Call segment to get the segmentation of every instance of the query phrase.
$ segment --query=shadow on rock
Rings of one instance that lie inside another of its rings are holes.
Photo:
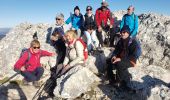
[[[9,98],[13,100],[13,99],[17,100],[16,99],[20,100],[18,99],[23,100],[27,100],[27,99],[23,91],[19,85],[19,84],[15,82],[12,82],[10,83],[6,86],[1,86],[0,89],[0,94],[1,100],[9,100]]]

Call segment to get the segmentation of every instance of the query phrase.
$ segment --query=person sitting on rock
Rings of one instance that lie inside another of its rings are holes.
[[[135,8],[133,6],[129,6],[127,10],[127,14],[124,15],[120,24],[120,30],[126,25],[128,25],[130,29],[130,36],[131,38],[135,38],[137,34],[138,28],[138,16],[134,14],[134,12]]]
[[[54,56],[55,54],[56,53],[51,53],[44,50],[41,50],[40,47],[40,42],[37,40],[33,40],[30,45],[30,48],[24,52],[23,53],[22,55],[16,63],[15,62],[14,69],[15,71],[21,73],[22,76],[24,77],[23,82],[24,85],[28,85],[29,82],[33,82],[34,86],[38,86],[40,85],[38,81],[39,81],[43,74],[44,70],[40,63],[40,58],[44,56]]]
[[[83,16],[80,12],[80,10],[78,6],[77,5],[74,9],[74,14],[71,14],[69,18],[66,20],[66,24],[70,24],[70,22],[72,26],[72,30],[76,30],[77,32],[77,36],[80,37],[81,37],[82,34],[81,33],[83,29],[84,19],[83,21]]]
[[[63,74],[71,68],[74,67],[79,64],[83,64],[85,59],[84,50],[84,46],[85,42],[83,45],[82,41],[83,43],[83,40],[77,38],[76,31],[72,30],[68,30],[70,31],[67,31],[65,35],[67,43],[66,56],[62,65],[59,65],[57,68],[57,72],[55,73],[57,73],[61,72],[61,76]]]
[[[101,7],[96,10],[95,19],[96,19],[97,29],[97,36],[99,40],[99,42],[102,47],[104,46],[104,42],[102,34],[102,31],[109,32],[110,30],[110,41],[109,39],[110,43],[110,45],[111,47],[114,40],[113,25],[114,20],[113,19],[111,15],[111,12],[109,8],[108,7],[108,3],[105,1],[104,0],[101,4]],[[109,22],[111,23],[108,23]]]
[[[94,16],[92,12],[92,7],[91,6],[87,6],[86,10],[86,14],[84,16],[84,26],[85,30],[84,33],[86,37],[87,42],[86,40],[88,50],[89,52],[93,50],[93,49],[98,47],[99,43],[99,42],[96,36],[96,30],[95,32],[96,26],[96,24]]]
[[[121,31],[121,38],[117,44],[110,60],[110,61],[106,62],[108,63],[107,72],[110,84],[116,86],[123,86],[128,87],[127,84],[128,83],[129,83],[131,79],[131,75],[128,71],[128,68],[133,67],[135,66],[137,59],[136,57],[137,53],[137,41],[135,39],[131,39],[130,36],[130,29],[127,25],[123,27]],[[112,69],[116,70],[116,76],[114,75],[112,70],[114,70]]]

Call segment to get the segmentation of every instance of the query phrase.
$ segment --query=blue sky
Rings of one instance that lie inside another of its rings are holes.
[[[63,12],[65,16],[65,20],[70,14],[71,11],[72,13],[74,8],[77,4],[79,6],[82,13],[83,14],[85,13],[85,9],[87,5],[91,5],[93,8],[93,13],[99,7],[102,0],[0,0],[0,27],[13,27],[18,24],[25,21],[33,23],[51,23],[55,22],[54,17],[55,19],[55,15],[59,12]],[[168,15],[170,16],[170,10],[169,3],[170,5],[170,0],[106,0],[109,4],[109,9],[110,7],[111,11],[120,10],[126,10],[129,4],[130,5],[134,5],[136,9],[136,11],[135,11],[137,14],[150,12],[154,12],[163,14]]]

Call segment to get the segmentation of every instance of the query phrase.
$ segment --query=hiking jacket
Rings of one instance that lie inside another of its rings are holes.
[[[124,28],[123,27],[123,26],[128,25],[129,26],[131,35],[129,36],[134,37],[137,35],[138,27],[138,16],[137,16],[133,13],[130,15],[126,14],[124,15],[120,24],[120,29]]]
[[[96,27],[95,16],[93,14],[90,16],[89,17],[86,13],[84,16],[84,26],[85,30],[90,29],[95,29]]]
[[[66,56],[64,60],[63,65],[68,65],[68,64],[72,67],[76,65],[77,64],[85,62],[84,61],[84,54],[83,50],[84,50],[83,44],[79,41],[77,41],[76,39],[71,43],[67,44]]]
[[[73,14],[66,20],[66,24],[67,24],[71,23],[73,28],[77,29],[76,30],[84,28],[83,27],[84,22],[83,18],[83,14],[82,16],[81,12],[79,16],[77,16],[74,14]]]
[[[110,20],[110,24],[113,25],[114,21],[111,15],[111,13],[109,9],[105,10],[107,11],[102,11],[101,7],[100,9],[99,7],[96,11],[95,17],[96,21],[97,27],[102,26],[102,28],[104,23],[104,26],[107,26],[108,18]]]
[[[30,72],[34,71],[37,67],[41,67],[40,60],[41,57],[46,56],[52,56],[52,53],[46,52],[48,51],[41,50],[37,53],[34,53],[30,51],[30,48],[28,49],[29,51],[24,52],[24,53],[16,63],[15,62],[14,69],[19,70],[21,69],[21,67],[25,66],[26,70],[26,71],[30,71]],[[29,56],[28,52],[30,52],[31,55],[29,60],[28,61],[28,56]]]
[[[112,57],[115,56],[118,58],[125,59],[129,59],[131,63],[131,64],[135,66],[137,60],[136,56],[137,52],[137,41],[134,39],[132,40],[130,44],[129,45],[130,38],[126,39],[127,40],[120,39],[116,46],[114,51],[112,55]]]

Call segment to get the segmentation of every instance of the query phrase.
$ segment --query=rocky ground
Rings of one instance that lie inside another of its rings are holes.
[[[153,13],[147,14],[139,14],[139,35],[137,36],[141,42],[142,50],[142,56],[140,57],[138,66],[134,68],[130,68],[129,70],[132,75],[132,80],[130,84],[132,88],[136,90],[136,92],[133,92],[122,89],[116,89],[109,85],[107,85],[107,81],[104,75],[104,71],[106,64],[105,60],[108,58],[111,52],[109,48],[103,48],[104,52],[102,53],[97,53],[93,56],[89,56],[88,62],[85,67],[79,66],[72,69],[65,75],[60,78],[56,80],[59,84],[55,89],[56,100],[60,100],[62,98],[69,98],[68,100],[76,99],[79,100],[85,99],[96,100],[158,100],[170,100],[170,88],[168,88],[167,83],[170,83],[170,49],[170,17]],[[46,24],[38,24],[34,25],[29,23],[22,23],[10,31],[0,42],[0,80],[9,77],[15,73],[12,69],[12,67],[19,56],[21,51],[25,47],[29,47],[29,44],[32,39],[32,35],[36,32],[38,32],[38,37],[41,43],[41,48],[47,50],[55,52],[54,48],[49,45],[46,40],[50,31],[52,25]],[[15,99],[30,100],[32,99],[37,90],[37,89],[32,86],[24,86],[12,83],[8,83],[0,87],[0,95],[2,100],[11,100]],[[49,70],[51,66],[55,66],[55,57],[46,57],[41,59],[41,61],[46,70],[42,80],[43,81],[47,80],[50,74]],[[123,11],[117,11],[113,13],[116,18],[117,24],[120,22],[121,18],[125,12]],[[20,80],[23,78],[19,75],[12,80]],[[43,99],[47,99],[44,94]]]

